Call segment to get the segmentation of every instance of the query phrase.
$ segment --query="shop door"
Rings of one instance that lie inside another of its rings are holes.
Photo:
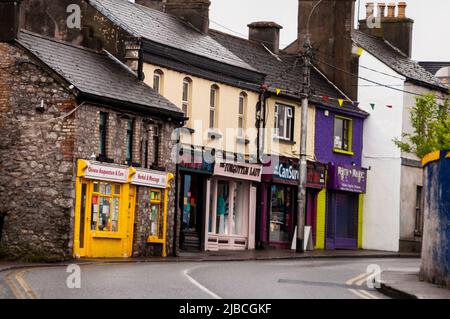
[[[183,184],[182,191],[182,218],[180,242],[181,249],[186,250],[192,250],[197,251],[201,249],[201,243],[203,224],[203,179],[197,175],[193,174],[186,174],[182,180]]]
[[[358,227],[358,207],[359,203],[357,194],[338,192],[330,193],[329,203],[329,207],[326,224],[327,236],[326,243],[327,249],[357,249]]]
[[[79,202],[76,214],[76,219],[80,223],[76,223],[75,232],[75,241],[74,254],[79,257],[100,258],[130,257],[132,253],[133,227],[134,221],[135,195],[135,187],[131,186],[107,182],[93,181],[82,181]]]
[[[306,226],[311,226],[312,238],[314,247],[316,245],[316,241],[317,209],[317,191],[309,189],[307,191],[307,195],[306,212],[307,210],[306,219]]]

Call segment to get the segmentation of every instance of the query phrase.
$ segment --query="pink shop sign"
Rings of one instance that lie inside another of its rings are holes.
[[[226,177],[251,181],[257,182],[261,182],[262,172],[262,165],[255,164],[251,164],[236,162],[221,162],[217,161],[215,165],[214,174],[215,175]]]
[[[128,168],[124,167],[100,164],[91,162],[88,162],[88,165],[85,171],[84,177],[88,179],[92,179],[104,181],[109,181],[113,182],[126,183],[128,179]]]

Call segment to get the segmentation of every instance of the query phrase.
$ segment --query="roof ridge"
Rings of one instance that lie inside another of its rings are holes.
[[[103,52],[99,51],[79,45],[64,41],[51,37],[42,35],[25,29],[20,29],[19,34],[18,40],[20,43],[21,39],[20,34],[27,34],[31,36],[52,42],[60,44],[77,49],[97,54],[99,55],[106,56]]]

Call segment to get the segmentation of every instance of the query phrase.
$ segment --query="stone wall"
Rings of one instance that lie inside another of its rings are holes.
[[[0,198],[0,213],[5,216],[0,248],[4,254],[25,259],[62,259],[70,257],[71,214],[73,210],[74,188],[72,181],[73,173],[74,117],[70,116],[63,121],[45,122],[60,116],[76,106],[75,98],[49,73],[44,69],[23,50],[8,44],[0,43]],[[35,109],[43,100],[45,111],[41,112]]]

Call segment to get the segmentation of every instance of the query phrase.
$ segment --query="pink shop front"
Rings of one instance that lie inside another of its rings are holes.
[[[255,235],[257,188],[261,180],[262,172],[262,166],[258,164],[253,164],[237,162],[224,162],[216,161],[214,168],[214,174],[211,178],[207,180],[206,193],[207,202],[206,207],[205,230],[205,244],[204,246],[207,251],[230,250],[243,250],[255,248]]]

